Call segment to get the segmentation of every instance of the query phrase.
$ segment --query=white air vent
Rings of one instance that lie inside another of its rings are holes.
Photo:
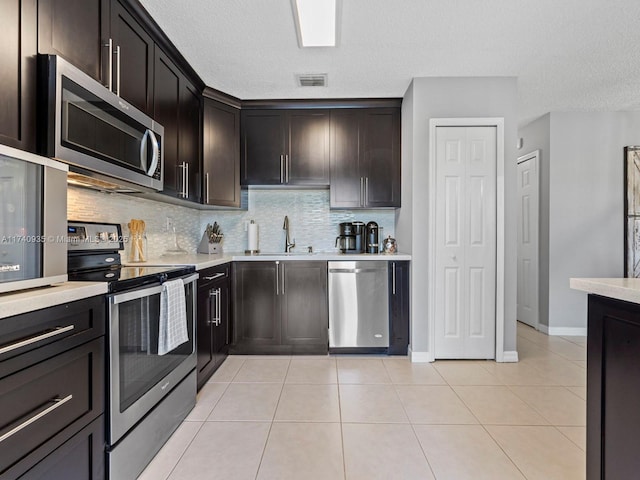
[[[299,87],[327,87],[328,74],[297,74],[296,76],[297,82]]]

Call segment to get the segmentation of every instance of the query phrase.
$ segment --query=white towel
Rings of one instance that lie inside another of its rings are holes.
[[[188,336],[186,306],[184,287],[182,280],[178,280],[168,281],[163,284],[160,299],[160,313],[158,343],[158,355],[164,355],[189,340]]]

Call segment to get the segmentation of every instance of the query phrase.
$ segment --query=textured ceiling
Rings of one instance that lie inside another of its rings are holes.
[[[207,85],[243,99],[374,97],[402,97],[412,78],[430,76],[518,76],[520,124],[525,123],[549,111],[596,110],[640,110],[640,0],[343,0],[339,47],[333,48],[299,49],[289,0],[140,0]],[[296,73],[328,73],[328,87],[297,87],[295,79]]]

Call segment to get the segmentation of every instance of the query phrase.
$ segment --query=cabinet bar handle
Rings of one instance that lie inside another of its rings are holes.
[[[363,199],[364,193],[363,195],[364,187],[364,177],[360,177],[360,206],[363,206]]]
[[[205,203],[208,204],[209,204],[209,173],[205,173]]]
[[[290,159],[288,154],[286,154],[285,157],[285,181],[288,185],[289,182],[290,176]]]
[[[279,263],[280,262],[276,261],[276,295],[280,295],[279,288]]]
[[[282,266],[282,295],[285,295],[285,270],[286,266],[284,263]]]
[[[392,294],[395,295],[396,293],[396,263],[394,262],[392,262]]]
[[[280,155],[280,182],[281,184],[284,183],[284,155]]]
[[[205,280],[214,280],[218,278],[224,277],[225,275],[225,273],[224,273],[220,272],[222,273],[217,273],[212,276],[204,277],[202,278]]]
[[[189,163],[187,162],[185,162],[186,175],[185,176],[185,198],[189,198]]]
[[[219,326],[221,323],[221,289],[220,286],[217,290],[216,307],[216,322],[217,320],[216,326]]]
[[[115,50],[115,54],[117,58],[117,65],[116,86],[116,92],[115,92],[117,96],[120,96],[120,77],[121,55],[120,46],[118,45]]]
[[[72,330],[76,327],[73,325],[69,325],[64,327],[55,327],[54,330],[44,333],[35,336],[0,348],[0,355],[23,347],[40,341],[45,339],[53,337]]]
[[[369,205],[368,204],[368,197],[369,185],[369,181],[368,177],[365,177],[365,190],[363,202],[363,206]]]
[[[108,41],[102,45],[108,49],[108,62],[107,81],[106,86],[111,92],[113,88],[113,41],[110,37]]]
[[[72,399],[73,395],[71,394],[66,397],[62,398],[55,398],[46,403],[54,403],[48,407],[7,432],[0,437],[0,442],[4,441],[20,431],[53,411]]]

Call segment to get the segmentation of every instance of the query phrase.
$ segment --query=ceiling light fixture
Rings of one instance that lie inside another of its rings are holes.
[[[337,29],[339,4],[340,0],[291,0],[298,39],[299,47],[335,47],[337,44]]]

